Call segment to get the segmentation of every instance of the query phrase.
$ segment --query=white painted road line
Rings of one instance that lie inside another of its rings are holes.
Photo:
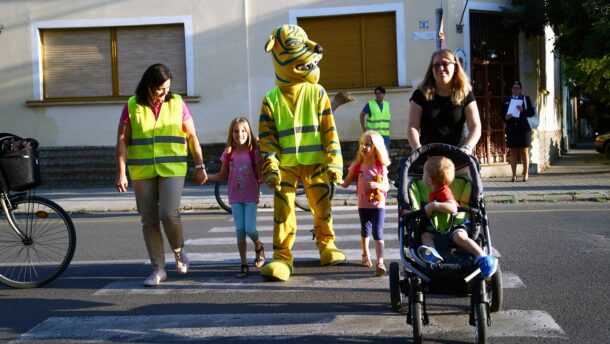
[[[191,250],[187,252],[191,264],[227,263],[239,263],[239,256],[236,251],[228,253],[224,252],[196,253]],[[292,250],[292,252],[296,262],[300,261],[319,260],[320,256],[314,242],[310,240],[311,244],[311,250]],[[347,261],[351,260],[360,262],[362,251],[361,249],[341,249],[347,257]],[[386,259],[399,259],[399,249],[385,248],[384,253]],[[174,255],[170,253],[171,254],[166,254],[166,262],[169,264],[175,260]],[[273,254],[272,250],[267,251],[267,259],[271,260]],[[150,264],[149,260],[144,261],[140,260],[139,263]],[[249,259],[253,258],[252,254],[249,252]]]
[[[141,279],[131,279],[112,282],[93,294],[97,296],[134,294],[149,295],[180,294],[219,293],[235,293],[278,292],[288,292],[303,291],[308,292],[318,290],[353,291],[389,292],[388,274],[383,277],[373,277],[374,270],[363,268],[357,272],[328,274],[300,275],[298,267],[295,272],[287,282],[277,283],[265,282],[256,271],[252,271],[251,276],[245,279],[238,279],[233,276],[233,272],[227,273],[227,277],[219,277],[209,278],[205,277],[195,278],[189,276],[177,278],[170,276],[168,280],[155,288],[147,288],[143,286]],[[514,274],[503,273],[503,289],[525,287],[522,283],[514,283]],[[507,279],[507,274],[512,277]]]
[[[210,246],[219,245],[236,244],[236,237],[217,237],[215,238],[209,238],[191,239],[185,240],[185,246]],[[360,234],[352,235],[336,234],[335,242],[360,242],[361,237]],[[305,242],[312,241],[312,233],[307,230],[297,230],[296,242]],[[263,244],[267,245],[267,243],[271,244],[274,239],[270,236],[260,236],[259,238]],[[397,235],[384,235],[384,242],[391,242],[398,241]],[[251,240],[247,243],[251,246]],[[357,232],[359,233],[359,228]]]
[[[354,229],[360,231],[360,223],[346,223],[338,224],[334,223],[333,226],[333,230],[348,229]],[[211,233],[224,233],[235,232],[235,226],[223,226],[221,227],[213,227],[208,231]],[[298,231],[303,230],[308,230],[313,228],[313,222],[309,222],[307,223],[297,223]],[[259,225],[256,229],[260,232],[273,232],[273,225],[265,225],[261,226]],[[391,230],[389,229],[397,230],[398,226],[398,222],[386,222],[384,228],[386,230]]]
[[[359,221],[359,217],[358,210],[355,208],[353,212],[347,213],[340,213],[336,212],[334,208],[333,209],[332,216],[333,220],[346,219],[355,220]],[[257,222],[273,222],[273,214],[267,214],[263,215],[257,215]],[[297,213],[297,221],[311,220],[312,218],[311,213]],[[398,219],[397,211],[388,212],[390,211],[386,210],[386,220],[391,219]]]
[[[521,288],[525,287],[525,285],[523,281],[515,274],[510,272],[506,272],[502,271],[502,287],[503,289],[514,288]]]
[[[375,277],[373,269],[364,269],[356,273],[345,274],[341,273],[322,275],[318,274],[312,275],[298,275],[298,268],[288,281],[279,283],[272,283],[264,281],[257,272],[253,271],[250,277],[243,279],[236,278],[232,273],[226,277],[192,279],[188,277],[176,279],[170,277],[167,281],[162,283],[157,288],[147,288],[143,286],[141,279],[112,282],[96,292],[95,296],[138,294],[146,295],[216,293],[228,293],[285,292],[310,292],[318,290],[384,292],[389,291],[388,276]]]
[[[53,317],[49,318],[22,335],[12,343],[47,340],[100,342],[98,341],[143,342],[186,342],[215,337],[220,338],[279,339],[300,336],[323,336],[327,337],[352,336],[370,336],[374,337],[395,336],[403,336],[407,338],[411,336],[411,327],[405,324],[405,315],[369,312],[367,313],[279,313],[233,314],[188,314],[137,316]],[[533,310],[513,310],[493,314],[493,326],[489,328],[489,337],[566,338],[565,333],[549,314],[543,311]],[[474,328],[468,325],[468,315],[438,315],[431,313],[431,324],[423,328],[424,337],[435,334],[459,333],[474,337]]]

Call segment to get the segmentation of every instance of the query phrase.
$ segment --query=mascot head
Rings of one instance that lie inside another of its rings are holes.
[[[306,33],[301,27],[294,25],[282,25],[274,30],[271,34],[265,46],[265,50],[272,53],[274,66],[276,75],[276,84],[280,86],[305,82],[316,83],[319,81],[320,71],[316,64],[322,59],[322,47],[315,42],[309,40]]]

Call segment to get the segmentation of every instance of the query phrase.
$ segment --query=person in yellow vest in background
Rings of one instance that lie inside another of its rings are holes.
[[[170,92],[172,75],[168,67],[162,64],[154,64],[145,71],[137,87],[135,95],[130,98],[124,108],[119,122],[116,153],[117,169],[116,187],[119,192],[127,192],[128,182],[125,168],[127,165],[132,182],[138,211],[141,216],[144,240],[154,272],[144,281],[144,286],[155,286],[166,279],[164,243],[160,227],[161,221],[170,246],[175,257],[177,274],[187,274],[189,263],[184,247],[183,230],[180,215],[180,202],[187,169],[187,155],[189,149],[195,162],[194,181],[201,186],[207,179],[202,152],[191,115],[180,95]]]
[[[386,148],[389,152],[390,146],[390,131],[391,111],[389,102],[383,100],[386,92],[385,88],[378,86],[375,90],[375,99],[370,100],[363,109],[360,115],[360,121],[363,132],[370,130],[376,131],[383,137]]]
[[[292,249],[296,236],[295,192],[298,182],[302,181],[314,219],[314,234],[322,265],[336,265],[346,260],[345,254],[334,245],[335,235],[332,227],[330,182],[341,180],[343,172],[341,148],[329,98],[324,88],[318,84],[320,73],[317,64],[322,57],[322,47],[309,39],[303,29],[295,25],[283,25],[272,31],[264,50],[272,54],[276,86],[267,93],[263,100],[259,122],[260,149],[264,159],[263,170],[267,186],[275,191],[274,201],[273,260],[262,268],[261,275],[268,281],[287,281],[294,270],[294,260]]]

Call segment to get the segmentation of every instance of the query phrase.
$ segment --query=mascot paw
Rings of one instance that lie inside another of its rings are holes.
[[[278,260],[274,260],[266,265],[261,269],[261,275],[265,280],[270,281],[287,281],[291,274],[293,269],[292,265],[285,261]]]
[[[344,253],[333,245],[334,246],[329,246],[325,248],[320,251],[320,257],[321,265],[324,266],[333,265],[337,265],[342,263],[347,259]]]
[[[280,188],[281,178],[278,171],[271,171],[266,174],[265,178],[265,182],[268,188],[275,191],[280,191]]]

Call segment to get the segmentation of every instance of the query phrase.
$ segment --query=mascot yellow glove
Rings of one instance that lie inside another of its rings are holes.
[[[342,180],[343,178],[343,173],[342,169],[332,167],[328,167],[325,173],[328,178],[329,182],[337,182]]]
[[[281,178],[278,171],[275,171],[270,173],[265,176],[265,182],[268,188],[275,191],[280,191],[281,187],[280,188]]]

